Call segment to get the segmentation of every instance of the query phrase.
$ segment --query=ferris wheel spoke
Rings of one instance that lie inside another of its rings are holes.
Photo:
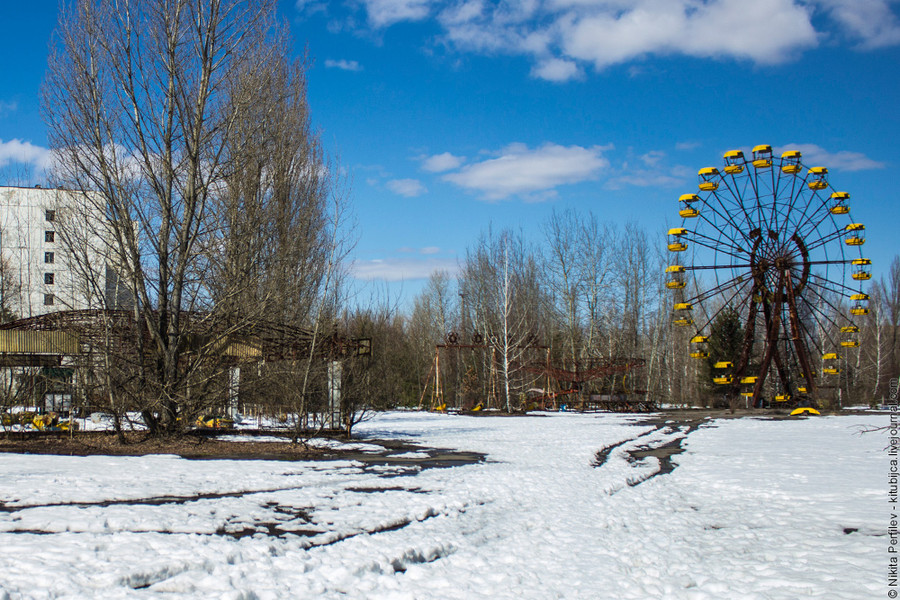
[[[818,190],[811,190],[809,198],[805,203],[801,212],[797,220],[798,228],[803,224],[811,221],[820,208],[827,207],[827,203],[826,199],[820,196]],[[801,188],[804,192],[809,185],[809,171],[805,174]],[[808,215],[810,208],[813,208],[813,213]]]
[[[809,215],[806,219],[798,224],[797,231],[799,235],[808,236],[818,229],[829,217],[833,217],[827,204],[823,201],[822,205],[813,213]],[[821,214],[817,221],[813,219]]]
[[[684,266],[685,271],[701,270],[724,269],[729,269],[744,268],[749,269],[751,266],[750,262],[746,264],[738,264],[716,265],[696,265]]]
[[[704,247],[727,254],[737,259],[746,260],[749,254],[744,248],[719,239],[715,239],[698,232],[692,232],[696,237],[689,238],[690,241]],[[721,246],[725,246],[743,254],[744,255],[736,254],[733,252],[727,252],[721,249]],[[704,241],[699,241],[701,236]]]
[[[822,303],[833,310],[833,315],[842,315],[841,311],[833,305],[826,295],[822,294],[815,290],[812,290],[818,299],[818,302],[811,302],[807,301],[807,305],[813,312],[817,313],[830,323],[835,329],[840,329],[840,324],[822,309]],[[844,322],[848,321],[846,318]]]
[[[721,219],[727,224],[730,225],[734,232],[740,235],[747,241],[749,242],[747,235],[739,225],[734,220],[728,212],[723,209],[721,212],[714,207],[709,201],[704,203],[704,208],[710,208],[715,215]],[[709,218],[704,215],[705,210],[701,210],[699,216],[711,226],[721,232],[724,228],[723,226],[712,222]],[[721,202],[718,198],[717,194],[714,190],[711,194],[719,203],[720,207],[722,206]]]
[[[746,286],[748,282],[744,280],[740,288],[736,289],[734,293],[729,297],[727,301],[722,304],[711,317],[707,315],[707,320],[697,331],[704,331],[710,326],[724,309],[730,306],[734,300],[743,290]]]
[[[857,289],[830,279],[825,278],[813,273],[810,278],[808,285],[812,285],[841,296],[848,296],[854,293],[857,293]]]
[[[746,227],[749,229],[753,229],[754,220],[747,211],[746,205],[741,199],[738,189],[737,176],[731,173],[731,182],[735,186],[730,185],[727,178],[722,179],[726,186],[726,188],[731,195],[729,204],[733,204],[735,209],[740,210],[743,214]],[[724,211],[730,212],[722,200],[722,196],[716,195]]]
[[[804,299],[804,306],[809,315],[809,317],[815,324],[818,329],[814,332],[810,331],[806,325],[806,321],[801,321],[808,336],[813,342],[820,355],[825,353],[826,349],[823,343],[825,339],[830,345],[834,345],[834,335],[828,335],[829,331],[834,332],[839,331],[841,325],[832,317],[834,316],[827,313],[814,303]]]
[[[793,173],[790,177],[791,181],[791,189],[789,195],[789,200],[786,204],[784,226],[778,229],[779,233],[785,237],[788,237],[788,229],[791,223],[790,216],[791,214],[795,213],[798,201],[800,201],[805,193],[805,189],[802,184],[798,188],[797,184],[798,178]]]
[[[687,299],[686,302],[691,303],[700,303],[734,287],[741,284],[746,283],[747,278],[742,276],[738,276],[719,284],[707,290],[698,293],[695,297]]]
[[[826,260],[812,261],[808,261],[807,264],[812,265],[822,265],[841,264],[848,265],[852,264],[853,260],[851,259],[844,259],[840,260]]]
[[[834,241],[841,239],[844,232],[843,230],[838,229],[824,235],[818,239],[812,241],[806,246],[811,250],[816,249]]]
[[[825,353],[817,338],[809,329],[806,322],[802,319],[798,319],[797,327],[801,330],[802,338],[811,342],[815,351],[821,356]],[[816,324],[821,327],[820,323],[816,319]],[[812,372],[808,375],[812,376]]]

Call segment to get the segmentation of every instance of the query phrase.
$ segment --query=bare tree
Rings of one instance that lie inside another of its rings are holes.
[[[13,320],[17,317],[16,312],[16,308],[21,305],[21,285],[18,279],[17,274],[7,259],[0,254],[0,323],[2,323]]]
[[[535,256],[521,236],[507,230],[496,236],[491,232],[481,238],[475,249],[468,253],[463,274],[467,300],[473,305],[479,327],[492,350],[498,371],[501,400],[505,409],[510,412],[519,405],[517,393],[521,394],[530,379],[522,369],[526,360],[529,347],[533,346],[540,332],[539,322],[546,307],[540,284],[539,270]]]
[[[602,337],[601,328],[612,294],[610,290],[613,271],[616,241],[615,230],[609,226],[600,224],[595,216],[591,213],[582,221],[579,231],[580,250],[578,262],[585,300],[585,311],[587,318],[585,346],[593,355]]]
[[[307,224],[313,233],[303,241],[322,235],[316,210],[295,210],[311,199],[318,203],[327,184],[317,179],[322,169],[321,153],[309,137],[302,63],[293,63],[285,57],[289,46],[285,29],[275,25],[273,0],[166,0],[76,0],[62,10],[43,91],[45,114],[57,165],[56,178],[68,187],[83,191],[94,212],[106,217],[107,229],[101,233],[107,258],[120,268],[132,291],[138,386],[144,420],[154,434],[180,430],[192,398],[222,387],[221,339],[272,309],[271,298],[281,293],[280,283],[288,280],[296,293],[295,276],[321,277],[321,270],[297,265],[305,258],[292,253],[296,248],[279,244],[278,235],[294,235]],[[310,298],[297,296],[280,307],[298,318],[311,306]],[[214,273],[241,274],[243,270],[253,272],[223,287]],[[274,214],[289,215],[263,231],[253,229]],[[236,218],[237,211],[247,209],[246,219]],[[253,263],[260,256],[277,260]],[[264,302],[246,302],[257,295]]]
[[[583,279],[584,272],[580,263],[581,236],[580,218],[573,210],[560,213],[554,211],[545,226],[546,253],[547,257],[543,265],[545,269],[544,279],[549,285],[557,318],[561,323],[566,362],[576,370],[583,352],[583,333],[582,312],[585,283]]]

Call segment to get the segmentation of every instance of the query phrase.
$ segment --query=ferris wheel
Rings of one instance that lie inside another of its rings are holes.
[[[806,168],[799,151],[789,150],[775,158],[769,145],[755,146],[749,160],[741,150],[726,151],[722,168],[709,167],[699,170],[699,192],[680,196],[682,225],[668,230],[668,249],[671,259],[665,286],[674,292],[673,324],[690,329],[690,357],[709,361],[714,383],[733,396],[739,393],[758,407],[769,401],[814,404],[819,401],[821,389],[838,385],[842,367],[859,347],[859,327],[855,320],[867,314],[869,297],[861,287],[871,276],[869,259],[862,256],[866,227],[850,218],[849,193],[831,189],[825,167]],[[730,356],[711,356],[708,347],[711,331],[718,316],[727,309],[739,314],[743,337]]]

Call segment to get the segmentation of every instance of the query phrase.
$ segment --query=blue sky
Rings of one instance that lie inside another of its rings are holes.
[[[309,96],[314,124],[349,175],[359,242],[354,253],[356,276],[388,284],[393,292],[414,293],[433,268],[454,269],[465,250],[487,226],[520,228],[537,242],[540,225],[554,209],[590,210],[609,223],[637,222],[652,233],[677,224],[678,195],[695,191],[697,169],[720,165],[723,151],[763,144],[802,149],[806,166],[828,166],[833,186],[851,193],[853,218],[867,224],[867,249],[877,278],[898,251],[896,239],[900,217],[897,189],[900,129],[900,2],[892,0],[536,0],[513,2],[403,0],[281,1],[279,10],[292,29],[298,55],[307,48],[313,61],[309,74]],[[46,139],[37,101],[48,41],[56,20],[56,3],[39,0],[27,3],[4,2],[0,14],[6,33],[0,43],[0,168],[8,172],[26,164],[39,171],[46,154]]]

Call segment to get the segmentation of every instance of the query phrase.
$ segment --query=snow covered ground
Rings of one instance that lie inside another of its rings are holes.
[[[747,418],[711,421],[696,430],[649,426],[632,417],[598,414],[551,414],[523,417],[473,417],[415,413],[385,413],[358,427],[359,437],[404,439],[414,444],[487,453],[486,463],[424,469],[411,465],[367,465],[352,462],[192,461],[170,456],[124,457],[71,457],[0,454],[0,598],[293,598],[442,599],[499,598],[647,599],[800,598],[857,599],[887,595],[887,439],[883,433],[857,434],[855,425],[886,425],[887,416],[848,416],[779,421]],[[657,476],[659,459],[629,460],[629,450],[680,440],[685,452],[672,457],[678,468]],[[597,452],[604,449],[606,459],[597,467]]]

